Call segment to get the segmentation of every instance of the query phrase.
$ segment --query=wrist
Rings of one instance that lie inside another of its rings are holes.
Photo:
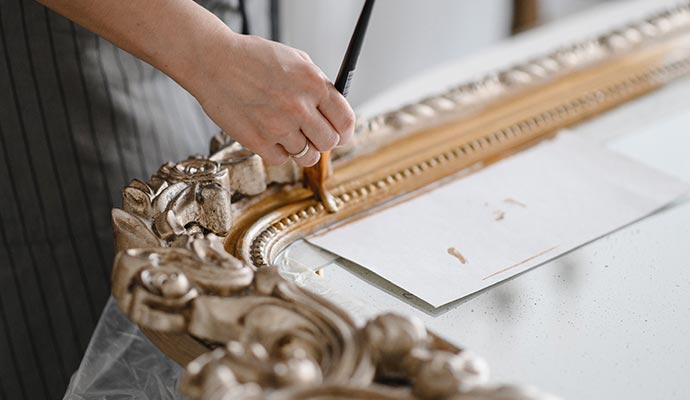
[[[235,33],[217,17],[204,9],[205,16],[193,25],[196,26],[187,32],[181,31],[179,39],[175,41],[175,50],[166,52],[168,59],[160,63],[165,67],[160,69],[176,81],[188,91],[197,97],[199,93],[203,93],[217,74],[217,70],[226,64],[230,53],[234,53],[243,35]]]

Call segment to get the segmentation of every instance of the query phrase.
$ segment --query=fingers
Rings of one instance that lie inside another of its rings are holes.
[[[330,84],[330,89],[329,96],[319,104],[318,109],[339,136],[339,141],[335,144],[343,144],[350,140],[353,134],[355,125],[355,116],[354,112],[344,97]]]
[[[268,139],[251,129],[247,129],[243,131],[241,130],[233,137],[251,151],[260,156],[268,165],[282,165],[292,157],[299,166],[308,167],[315,165],[320,160],[321,155],[316,146],[308,140],[304,134],[298,130],[288,134],[280,134],[270,135]],[[298,155],[304,150],[307,145],[309,146],[306,153],[298,158],[290,155]],[[278,139],[278,143],[272,141]]]
[[[306,148],[304,147],[309,146],[307,153],[300,157],[292,157],[298,164],[304,167],[308,167],[316,164],[320,158],[320,154],[317,147],[307,139],[307,138],[303,133],[298,131],[288,135],[282,138],[280,144],[288,154],[297,155],[301,153]]]
[[[249,149],[256,153],[264,159],[268,164],[273,165],[281,165],[288,161],[290,157],[286,150],[282,146],[277,144],[267,145],[254,149]]]
[[[269,165],[281,165],[288,161],[291,158],[289,154],[285,149],[283,145],[277,144],[269,145],[263,146],[253,151],[263,158]],[[321,155],[318,151],[314,149],[312,144],[310,142],[310,150],[303,156],[298,158],[296,157],[292,157],[300,166],[307,167],[315,165],[320,159]]]
[[[279,139],[279,144],[282,145],[288,154],[297,154],[301,152],[309,142],[308,140],[302,132],[296,131],[289,134],[286,134]]]
[[[337,132],[319,111],[318,109],[314,108],[312,112],[307,115],[305,115],[302,121],[302,130],[307,138],[315,145],[317,150],[321,152],[329,151],[330,150],[337,146],[340,140],[340,136]]]

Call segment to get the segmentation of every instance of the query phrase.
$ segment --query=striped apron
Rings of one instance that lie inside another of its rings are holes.
[[[205,115],[193,97],[163,73],[31,0],[0,0],[0,399],[36,399],[61,398],[72,373],[76,369],[109,293],[110,273],[113,255],[110,209],[120,204],[120,190],[133,178],[147,179],[163,162],[182,159],[193,153],[206,153],[209,140],[219,130]],[[259,30],[270,31],[267,5],[249,1],[247,11],[241,3],[224,0],[207,0],[202,4],[238,31],[249,27],[246,15]]]

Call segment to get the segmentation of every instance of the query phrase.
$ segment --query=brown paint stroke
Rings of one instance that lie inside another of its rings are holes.
[[[519,201],[512,198],[507,198],[503,200],[505,201],[504,202],[515,205],[525,208],[527,208],[527,205]]]
[[[456,249],[454,247],[450,247],[447,251],[450,255],[458,259],[461,263],[462,264],[466,264],[467,262],[466,258]]]
[[[483,278],[481,280],[485,280],[512,269],[532,260],[553,250],[557,248],[559,246],[558,245],[543,251],[524,260],[518,263],[511,266],[498,271],[490,275]]]
[[[504,219],[505,215],[505,212],[501,211],[498,211],[494,213],[495,215],[495,221],[499,221]]]

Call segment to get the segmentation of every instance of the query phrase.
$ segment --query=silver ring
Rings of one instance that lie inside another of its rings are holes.
[[[295,158],[293,159],[298,159],[303,157],[309,152],[310,148],[308,141],[307,142],[304,147],[301,151],[295,154],[293,154],[289,153],[290,157]]]

